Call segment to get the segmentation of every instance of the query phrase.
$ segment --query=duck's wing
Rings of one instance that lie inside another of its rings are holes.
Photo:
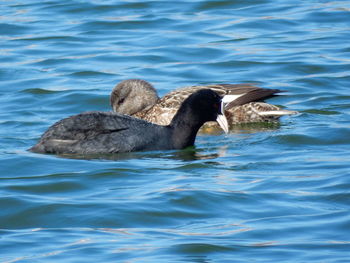
[[[288,115],[292,115],[298,113],[295,111],[293,111],[282,109],[274,105],[262,102],[251,102],[243,105],[237,106],[225,111],[227,118],[231,125],[234,124],[245,123],[268,122],[274,122],[278,120],[281,116]]]
[[[224,98],[224,102],[228,102],[225,108],[226,110],[234,107],[240,105],[254,101],[262,101],[273,96],[282,91],[277,89],[265,89],[249,84],[214,84],[212,85],[199,85],[177,89],[168,93],[158,100],[156,104],[149,109],[137,113],[133,116],[155,123],[162,125],[168,125],[177,111],[183,101],[190,95],[198,90],[210,88]]]
[[[284,91],[277,89],[267,89],[258,87],[251,84],[213,84],[211,85],[201,85],[183,88],[175,90],[167,94],[159,100],[157,104],[163,107],[176,107],[180,106],[183,101],[191,94],[201,89],[207,89],[209,88],[213,90],[221,96],[231,97],[232,102],[227,107],[231,107],[235,106],[240,105],[254,101],[260,101],[278,95],[276,94]]]
[[[264,101],[264,100],[275,96],[279,93],[284,92],[284,91],[277,89],[268,89],[262,88],[249,84],[219,84],[215,85],[209,85],[208,87],[212,89],[224,97],[224,101],[227,102],[225,109],[229,109],[233,107],[241,105],[252,102]]]

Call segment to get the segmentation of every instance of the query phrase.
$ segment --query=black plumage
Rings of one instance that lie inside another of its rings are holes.
[[[194,93],[184,101],[169,125],[165,126],[161,126],[128,116],[110,112],[91,112],[83,113],[66,118],[59,121],[50,127],[42,136],[37,144],[29,150],[40,153],[69,154],[103,154],[124,152],[175,149],[180,149],[194,145],[195,138],[199,128],[207,121],[214,121],[219,117],[220,122],[224,124],[223,129],[227,131],[227,122],[222,113],[222,98],[212,90],[206,89]]]

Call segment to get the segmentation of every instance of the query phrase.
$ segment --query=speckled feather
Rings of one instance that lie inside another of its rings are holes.
[[[278,121],[280,115],[259,115],[259,112],[264,111],[280,111],[281,109],[276,106],[262,102],[258,102],[255,100],[262,100],[273,96],[277,93],[283,91],[276,89],[264,89],[248,84],[215,84],[217,85],[197,86],[187,87],[175,90],[158,99],[154,105],[135,113],[132,116],[154,123],[161,125],[168,125],[181,104],[190,94],[201,89],[209,88],[213,90],[221,96],[228,95],[235,95],[246,94],[234,101],[240,106],[232,105],[230,106],[224,111],[231,129],[235,124],[262,122],[273,122]],[[202,131],[208,131],[208,128],[219,129],[217,122],[208,122],[203,125]],[[294,114],[295,112],[285,110],[285,114]]]

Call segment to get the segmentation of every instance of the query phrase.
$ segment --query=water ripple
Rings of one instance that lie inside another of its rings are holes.
[[[193,262],[347,262],[349,246],[349,175],[348,162],[350,108],[348,91],[350,59],[348,41],[350,5],[348,1],[312,1],[304,2],[253,0],[244,2],[219,0],[166,2],[162,1],[91,1],[85,2],[29,1],[2,1],[0,21],[0,142],[1,146],[0,203],[1,262],[46,262],[79,261]],[[94,110],[109,111],[109,94],[115,83],[127,78],[142,78],[152,82],[161,95],[181,86],[229,82],[234,83],[247,82],[268,88],[279,88],[287,91],[285,95],[269,99],[270,103],[299,111],[298,116],[284,117],[279,125],[240,125],[230,134],[198,135],[195,148],[183,151],[146,152],[104,156],[61,156],[33,154],[27,151],[37,140],[44,130],[59,119],[81,112]]]

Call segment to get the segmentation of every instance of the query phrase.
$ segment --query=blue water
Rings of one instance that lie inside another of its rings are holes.
[[[66,1],[0,0],[0,262],[293,262],[350,262],[350,94],[350,1],[322,1],[260,0],[238,1],[219,0],[147,1],[130,0],[118,1]],[[36,154],[27,151],[47,128],[59,119],[85,111],[96,110],[109,111],[109,94],[115,83],[128,78],[141,78],[153,83],[161,96],[176,88],[188,85],[219,83],[254,83],[262,87],[285,89],[287,93],[268,102],[301,112],[296,116],[282,118],[281,126],[241,126],[229,135],[198,135],[194,150],[137,153],[86,160]]]

